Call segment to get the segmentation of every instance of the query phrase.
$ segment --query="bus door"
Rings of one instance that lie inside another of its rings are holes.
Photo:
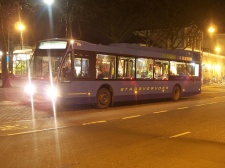
[[[79,97],[87,98],[89,95],[90,90],[89,89],[89,81],[91,76],[90,71],[90,59],[89,55],[85,54],[76,54],[72,55],[72,53],[69,53],[65,58],[61,66],[61,69],[59,77],[59,84],[60,90],[62,97],[67,98],[75,98]]]

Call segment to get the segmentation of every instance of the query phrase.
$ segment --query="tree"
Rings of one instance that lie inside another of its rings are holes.
[[[205,1],[197,0],[193,4],[193,1],[185,1],[185,2],[178,0],[172,0],[174,1],[166,0],[162,0],[160,1],[154,0],[150,2],[148,1],[144,1],[145,4],[143,9],[142,16],[142,21],[139,28],[139,31],[136,31],[136,35],[140,37],[147,46],[154,46],[172,49],[181,48],[183,45],[183,49],[192,46],[190,42],[194,42],[196,40],[190,40],[190,37],[196,36],[196,33],[200,31],[202,27],[202,20],[205,20],[207,16],[206,9],[208,5]],[[184,43],[184,41],[189,37],[189,43]],[[184,31],[187,27],[189,31]],[[183,44],[186,44],[185,47]],[[195,29],[198,28],[198,30]]]
[[[4,0],[0,2],[0,20],[1,24],[0,31],[1,42],[0,40],[1,48],[3,53],[1,63],[2,61],[2,87],[11,87],[9,80],[9,78],[7,66],[7,60],[6,62],[7,55],[6,57],[8,39],[7,37],[8,33],[7,32],[8,26],[7,19],[5,17],[4,8],[6,4],[7,6],[8,1]]]
[[[8,50],[11,48],[11,49],[13,48],[7,44],[9,44],[11,39],[9,35],[14,27],[14,23],[16,23],[19,19],[21,8],[23,8],[27,10],[25,11],[28,17],[30,16],[29,13],[29,12],[33,12],[29,9],[32,9],[30,5],[30,1],[26,0],[1,0],[0,3],[0,25],[1,23],[0,30],[0,44],[1,48],[0,48],[3,52],[2,59],[2,87],[11,87],[9,79],[9,75],[7,63],[7,52],[12,52]],[[26,20],[26,16],[22,19]]]
[[[103,37],[107,39],[106,42],[110,43],[113,42],[123,42],[135,29],[135,28],[139,21],[138,14],[140,12],[138,7],[140,3],[138,1],[138,3],[134,0],[106,0],[108,1],[101,0],[97,0],[93,1],[83,0],[81,5],[85,7],[84,8],[83,12],[86,13],[86,18],[83,22],[93,33],[89,33],[93,36],[94,31],[95,32],[99,34],[95,36],[99,42],[103,41]]]

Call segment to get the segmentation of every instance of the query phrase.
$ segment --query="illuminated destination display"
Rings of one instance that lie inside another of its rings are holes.
[[[67,45],[67,41],[43,41],[45,42],[40,42],[38,46],[38,49],[66,49]]]
[[[184,61],[192,61],[193,60],[191,56],[178,56],[171,54],[162,54],[161,56],[162,58],[171,59],[176,59]]]

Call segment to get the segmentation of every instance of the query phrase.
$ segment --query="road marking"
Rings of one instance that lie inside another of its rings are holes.
[[[126,119],[136,118],[142,116],[140,115],[136,115],[134,116],[130,116],[121,118],[125,120]]]
[[[15,130],[23,129],[28,128],[24,126],[24,127],[17,125],[6,125],[4,126],[0,126],[0,130],[2,131]]]
[[[188,134],[192,133],[190,132],[185,132],[183,133],[171,136],[168,138],[174,138],[182,136]]]
[[[194,105],[197,106],[203,106],[208,104],[200,104],[198,105]]]
[[[190,107],[182,107],[180,108],[176,108],[179,110],[186,109]]]
[[[88,125],[92,124],[105,123],[107,121],[103,120],[102,121],[98,121],[86,123],[81,124],[83,125]]]
[[[212,102],[210,103],[206,103],[209,104],[215,104],[219,102]]]
[[[162,110],[164,111],[152,112],[155,114],[164,113],[169,111],[167,110]]]
[[[60,129],[70,127],[68,126],[63,126],[55,128],[50,128],[38,130],[34,130],[30,131],[22,132],[17,133],[7,134],[7,136],[12,136],[25,134],[34,133],[42,132],[47,131]]]

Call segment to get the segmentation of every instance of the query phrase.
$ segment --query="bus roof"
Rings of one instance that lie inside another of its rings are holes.
[[[114,43],[107,45],[89,43],[89,42],[78,40],[74,40],[73,44],[73,48],[77,50],[81,50],[88,51],[103,53],[113,54],[120,55],[130,55],[141,56],[150,57],[161,58],[165,58],[166,54],[166,58],[170,59],[170,55],[172,59],[173,56],[183,56],[190,57],[194,56],[195,57],[200,55],[200,52],[191,51],[178,49],[173,50],[160,48],[151,47],[135,45],[136,44],[120,43]],[[62,38],[57,38],[53,39],[50,39],[41,41],[60,41],[60,40],[64,41],[68,41],[69,44],[71,40]]]

